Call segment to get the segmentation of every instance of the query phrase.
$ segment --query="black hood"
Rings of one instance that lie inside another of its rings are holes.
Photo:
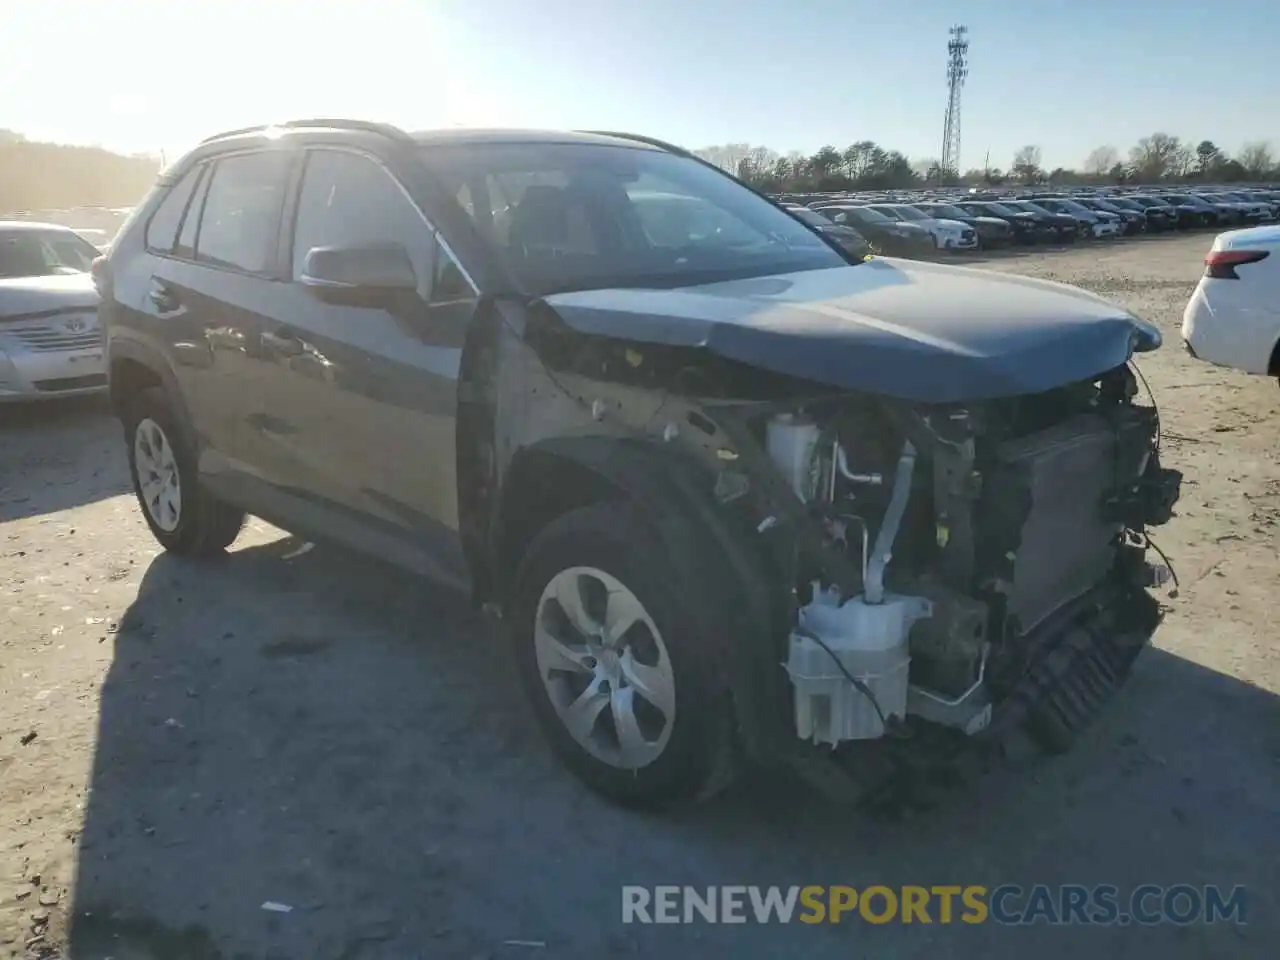
[[[924,262],[878,258],[859,265],[673,289],[607,289],[554,294],[545,299],[569,327],[581,333],[645,343],[701,348],[735,361],[837,387],[928,403],[956,402],[1040,392],[1097,375],[1125,363],[1135,350],[1153,349],[1161,343],[1158,330],[1103,299],[1073,287],[1029,278]]]

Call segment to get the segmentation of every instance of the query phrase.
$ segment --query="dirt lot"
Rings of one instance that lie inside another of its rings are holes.
[[[1275,383],[1214,370],[1184,357],[1175,332],[1209,238],[1191,237],[992,259],[984,267],[1073,282],[1113,298],[1164,328],[1167,349],[1141,363],[1163,409],[1165,459],[1188,476],[1177,518],[1156,536],[1181,576],[1181,594],[1126,690],[1072,754],[957,795],[952,808],[904,821],[869,820],[832,808],[791,784],[758,777],[712,804],[672,819],[644,818],[603,805],[559,769],[533,728],[495,629],[458,600],[363,558],[323,547],[292,557],[299,543],[256,523],[225,562],[198,566],[158,554],[129,493],[118,428],[99,404],[0,413],[0,957],[228,958],[737,957],[879,958],[1038,957],[1275,957],[1280,886],[1280,656],[1275,649],[1280,531],[1279,394]],[[620,924],[620,884],[1057,884],[1246,884],[1250,925],[1090,929],[899,925],[630,927]],[[262,909],[266,900],[290,905],[288,914]]]

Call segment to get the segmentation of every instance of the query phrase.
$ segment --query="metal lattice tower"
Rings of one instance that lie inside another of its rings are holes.
[[[968,28],[962,24],[950,28],[949,33],[947,70],[948,90],[948,101],[945,118],[942,151],[940,164],[943,175],[959,175],[961,136],[961,93],[968,71]]]

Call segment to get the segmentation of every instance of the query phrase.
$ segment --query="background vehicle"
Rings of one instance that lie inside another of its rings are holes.
[[[1116,236],[1121,232],[1120,216],[1102,211],[1092,210],[1069,198],[1061,197],[1037,197],[1034,202],[1039,206],[1051,212],[1074,217],[1079,224],[1082,235],[1098,238]]]
[[[56,225],[15,221],[0,221],[0,401],[36,400],[103,391],[107,383],[103,337],[97,315],[98,298],[89,275],[90,264],[100,251],[73,231]]]
[[[1076,202],[1091,210],[1113,214],[1120,217],[1124,235],[1133,235],[1142,233],[1146,231],[1148,218],[1144,212],[1124,208],[1115,204],[1110,198],[1088,197],[1076,197]]]
[[[855,259],[861,259],[874,253],[873,248],[866,238],[855,228],[847,224],[838,224],[827,218],[817,211],[801,206],[789,207],[792,214],[837,244]]]
[[[1002,219],[1010,225],[1016,243],[1032,244],[1042,242],[1051,242],[1058,234],[1046,216],[1027,210],[1022,210],[994,201],[963,201],[956,204],[959,208],[977,216],[988,216]]]
[[[1169,520],[1180,477],[1159,465],[1155,409],[1137,403],[1131,356],[1160,346],[1160,330],[1084,290],[949,266],[874,258],[853,263],[795,218],[682,149],[628,134],[439,131],[412,135],[386,125],[328,119],[215,135],[173,166],[94,272],[108,326],[112,388],[142,514],[159,543],[175,552],[204,556],[229,546],[249,511],[281,527],[335,540],[452,582],[504,610],[517,670],[546,735],[567,766],[607,797],[647,806],[698,796],[726,782],[739,759],[859,768],[859,740],[913,752],[932,735],[962,738],[1026,729],[1061,750],[1123,676],[1160,621],[1143,531]],[[1007,585],[997,604],[976,589],[998,577]],[[849,526],[877,532],[865,551]],[[904,724],[922,738],[888,736]],[[1072,657],[1042,657],[1071,643]]]
[[[1272,209],[1270,204],[1222,191],[1212,191],[1199,194],[1201,198],[1213,204],[1220,205],[1226,204],[1235,211],[1239,218],[1239,222],[1250,225],[1258,225],[1272,218]]]
[[[884,253],[893,256],[917,257],[935,250],[934,238],[927,230],[917,225],[896,220],[866,206],[838,204],[832,203],[811,208],[836,224],[852,226]]]
[[[1160,201],[1172,205],[1178,212],[1180,225],[1186,227],[1208,227],[1223,224],[1224,211],[1190,194],[1169,193],[1153,195]]]
[[[1121,198],[1145,208],[1150,217],[1153,213],[1162,216],[1171,229],[1185,229],[1197,225],[1203,225],[1203,219],[1190,208],[1182,208],[1161,197],[1137,194]]]
[[[1205,270],[1184,312],[1182,335],[1189,352],[1198,359],[1248,373],[1280,377],[1280,226],[1266,226],[1228,232],[1218,235],[1205,259]]]
[[[908,223],[913,223],[928,230],[933,238],[936,248],[940,250],[952,250],[975,249],[978,244],[976,231],[964,223],[926,215],[909,204],[903,203],[869,203],[870,208],[892,218]]]
[[[1001,199],[1001,205],[1017,210],[1030,212],[1036,215],[1040,221],[1055,232],[1056,239],[1061,242],[1073,242],[1079,237],[1092,235],[1089,226],[1078,217],[1054,212],[1029,200],[1015,199]]]
[[[1118,210],[1128,210],[1142,214],[1145,218],[1146,230],[1150,232],[1158,232],[1177,228],[1177,214],[1173,209],[1155,202],[1148,206],[1140,203],[1135,197],[1110,195],[1106,199],[1107,203]]]
[[[973,229],[978,236],[979,246],[993,248],[1009,245],[1014,239],[1013,228],[1008,222],[1000,218],[975,214],[949,203],[937,201],[927,201],[911,204],[918,210],[930,217],[963,223]]]

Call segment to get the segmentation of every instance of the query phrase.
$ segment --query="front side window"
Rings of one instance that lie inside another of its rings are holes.
[[[342,151],[314,150],[307,157],[294,227],[292,262],[294,279],[302,277],[308,252],[317,247],[356,247],[394,243],[405,247],[420,282],[430,282],[434,242],[431,230],[399,184],[386,169],[370,158]]]
[[[424,162],[454,196],[468,196],[470,209],[461,206],[483,241],[507,267],[520,286],[534,293],[619,286],[672,287],[800,270],[847,266],[847,261],[810,230],[765,199],[697,161],[658,150],[588,143],[488,143],[434,145],[422,148]]]
[[[255,273],[265,273],[274,268],[280,215],[286,180],[287,155],[279,150],[225,157],[217,161],[213,168],[200,222],[195,259],[214,265]]]

